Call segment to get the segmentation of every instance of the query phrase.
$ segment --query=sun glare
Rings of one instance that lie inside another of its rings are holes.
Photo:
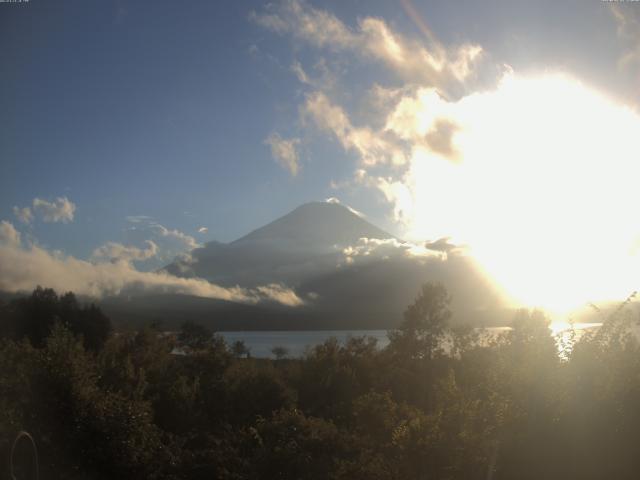
[[[422,142],[413,149],[410,170],[404,182],[411,192],[412,203],[409,235],[414,238],[434,238],[447,235],[470,246],[472,253],[492,278],[502,286],[515,302],[561,312],[580,306],[586,302],[622,299],[640,286],[640,226],[637,221],[638,162],[640,158],[640,116],[569,77],[558,74],[527,78],[508,73],[495,90],[471,95],[454,102],[447,102],[428,89],[400,107],[402,113],[391,119],[388,129],[404,130],[406,136],[427,135],[436,122],[444,119],[456,126],[449,141],[455,156],[444,157]]]

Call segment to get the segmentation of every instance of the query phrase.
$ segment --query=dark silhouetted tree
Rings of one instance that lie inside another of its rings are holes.
[[[193,350],[201,350],[209,346],[212,340],[213,334],[209,329],[202,325],[191,321],[182,323],[180,332],[178,336],[178,340],[183,346]]]
[[[274,346],[271,350],[271,352],[277,360],[281,360],[287,357],[289,353],[289,351],[286,347],[282,346]]]
[[[9,330],[15,338],[27,337],[33,345],[39,348],[43,347],[55,324],[60,323],[75,335],[82,335],[85,347],[93,351],[100,350],[112,331],[112,325],[110,319],[95,305],[81,306],[71,291],[59,297],[54,290],[37,287],[29,297],[18,299],[12,302],[11,309],[12,313],[11,320],[14,324]]]
[[[250,355],[250,349],[248,348],[243,340],[237,340],[232,344],[231,349],[233,354],[236,358],[240,358],[244,357],[248,358]]]

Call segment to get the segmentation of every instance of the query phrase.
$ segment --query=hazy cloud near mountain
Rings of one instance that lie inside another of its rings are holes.
[[[148,259],[156,256],[158,252],[158,248],[157,244],[150,240],[146,240],[147,248],[142,249],[132,246],[128,246],[115,242],[108,242],[104,245],[95,249],[92,255],[92,260],[103,261],[109,261],[113,262],[122,261],[126,262],[147,260]]]
[[[178,241],[183,243],[186,248],[190,249],[197,248],[201,246],[195,239],[195,238],[176,229],[170,229],[158,223],[150,222],[150,227],[162,236],[178,240]]]
[[[428,242],[425,244],[425,248],[429,250],[438,251],[446,253],[454,253],[463,252],[465,248],[464,246],[455,245],[451,242],[449,237],[444,237],[437,240]]]
[[[156,254],[143,259],[137,259],[145,261],[141,268],[148,269],[156,269],[164,265],[176,257],[187,253],[202,246],[193,236],[175,228],[170,228],[160,223],[153,217],[145,215],[126,216],[126,221],[130,224],[125,231],[125,241],[120,243],[131,245],[139,245],[143,244],[147,245],[147,241],[152,241],[157,247]],[[206,227],[193,228],[199,234],[204,234],[209,231]]]
[[[383,239],[369,238],[362,238],[355,244],[344,248],[342,252],[344,256],[344,264],[351,265],[357,262],[380,260],[385,260],[400,257],[413,258],[417,260],[438,260],[443,261],[447,259],[446,252],[428,249],[427,247],[408,242],[404,242],[394,238]]]
[[[11,223],[4,221],[0,223],[0,264],[4,266],[0,271],[0,290],[11,292],[27,292],[42,284],[60,291],[72,291],[77,294],[100,298],[104,296],[146,294],[156,293],[190,295],[251,304],[267,301],[289,306],[298,306],[304,303],[293,291],[282,285],[272,284],[249,289],[237,287],[225,288],[197,278],[180,278],[164,272],[140,272],[133,267],[131,261],[138,260],[155,253],[155,244],[149,242],[144,250],[113,243],[108,244],[96,250],[97,257],[107,258],[107,261],[90,262],[65,255],[60,252],[51,252],[37,245],[33,244],[23,246],[20,241],[20,234]]]

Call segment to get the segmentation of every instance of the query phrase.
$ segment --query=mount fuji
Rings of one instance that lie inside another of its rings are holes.
[[[393,328],[401,321],[403,311],[414,299],[422,283],[429,281],[442,282],[453,296],[452,308],[456,318],[473,325],[500,324],[505,311],[502,293],[483,275],[469,256],[444,240],[422,245],[404,242],[372,224],[355,211],[339,203],[315,202],[306,204],[230,243],[210,242],[177,259],[162,270],[174,275],[189,278],[202,278],[222,286],[253,287],[268,284],[280,284],[293,289],[304,302],[302,306],[290,307],[269,303],[245,305],[225,301],[175,295],[163,295],[105,302],[105,309],[116,318],[124,318],[128,320],[171,319],[192,320],[207,324],[215,329],[237,330],[302,329],[360,329]]]

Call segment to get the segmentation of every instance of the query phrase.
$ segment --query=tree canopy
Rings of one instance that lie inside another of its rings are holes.
[[[252,358],[200,325],[186,324],[176,338],[148,327],[109,336],[105,318],[95,306],[80,306],[73,293],[59,296],[50,289],[37,289],[31,296],[1,304],[2,334],[0,341],[0,458],[7,458],[10,443],[20,429],[29,431],[40,447],[42,478],[253,479],[538,479],[636,479],[639,471],[640,409],[640,345],[633,331],[636,318],[624,307],[608,318],[602,328],[573,336],[561,355],[543,312],[517,311],[511,329],[497,334],[449,327],[449,297],[443,285],[423,285],[414,303],[407,308],[402,326],[390,334],[390,345],[381,349],[373,338],[359,337],[340,344],[335,338],[310,348],[302,358],[285,358],[281,351],[276,360]],[[176,355],[175,346],[183,342],[189,350]],[[86,325],[95,318],[99,327]]]

